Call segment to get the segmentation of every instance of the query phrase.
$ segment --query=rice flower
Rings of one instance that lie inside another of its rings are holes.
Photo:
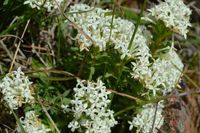
[[[145,53],[147,55],[149,55],[148,40],[149,36],[151,36],[144,27],[145,26],[139,26],[134,39],[132,43],[130,45],[131,37],[135,28],[135,25],[130,21],[123,19],[119,17],[114,17],[113,22],[112,19],[112,15],[107,15],[112,12],[112,11],[99,8],[94,8],[84,4],[76,4],[72,6],[71,6],[69,10],[69,19],[72,21],[82,29],[85,34],[79,32],[76,37],[80,45],[80,49],[81,51],[85,49],[89,51],[90,46],[95,46],[99,48],[100,52],[106,50],[106,46],[108,45],[112,45],[114,49],[116,49],[121,55],[121,59],[124,59],[126,56],[130,58],[136,58],[140,56]],[[87,34],[90,38],[86,37]],[[67,19],[66,22],[68,22]]]
[[[46,127],[45,126],[38,117],[35,113],[35,111],[28,111],[27,113],[26,111],[25,118],[21,117],[20,120],[20,121],[22,125],[22,126],[26,132],[27,133],[46,133],[51,131],[52,130]],[[17,127],[18,125],[17,130],[19,132],[21,132],[21,130],[18,124]]]
[[[48,12],[52,12],[53,10],[58,9],[61,4],[64,0],[27,0],[23,3],[25,4],[27,4],[32,8],[37,8],[39,10],[43,7],[47,9]]]
[[[148,20],[153,21],[152,17],[156,19],[157,20],[162,20],[166,26],[173,30],[173,31],[182,35],[186,38],[187,37],[188,27],[191,27],[191,25],[189,21],[190,20],[190,16],[192,12],[191,11],[183,2],[183,0],[165,0],[163,3],[161,0],[160,4],[159,4],[152,8],[148,10],[149,12],[149,13],[145,19]]]
[[[75,88],[74,89],[75,93],[74,98],[71,102],[72,106],[72,111],[74,114],[74,120],[70,122],[68,126],[71,130],[73,133],[76,129],[80,128],[84,128],[86,133],[110,133],[111,131],[111,127],[112,127],[117,124],[117,122],[114,118],[113,113],[115,113],[111,110],[107,109],[110,102],[108,98],[108,96],[109,92],[107,92],[103,82],[99,80],[98,79],[97,83],[92,82],[83,80],[79,80],[76,82],[78,82]]]
[[[149,92],[147,93],[152,92],[154,96],[158,93],[162,93],[162,95],[165,95],[173,90],[173,88],[175,88],[182,74],[183,68],[184,66],[181,60],[173,48],[169,48],[167,53],[161,54],[152,64],[147,67],[140,67],[142,68],[135,66],[137,65],[136,63],[132,63],[133,65],[133,70],[132,75],[134,78],[139,80],[149,91]]]
[[[29,81],[28,76],[27,78],[21,70],[21,68],[20,66],[17,70],[7,74],[6,75],[2,80],[0,83],[0,90],[3,95],[3,99],[11,109],[17,109],[22,106],[22,104],[28,103],[32,103],[34,102],[33,91],[30,87],[30,85],[33,83]]]
[[[164,105],[163,106],[163,101],[162,101],[157,104],[157,105],[152,103],[144,105],[143,106],[140,112],[134,117],[133,117],[132,121],[128,121],[129,125],[130,123],[129,130],[132,130],[133,127],[137,127],[137,133],[141,132],[144,133],[151,133],[149,132],[153,131],[153,133],[157,133],[157,129],[161,129],[159,128],[163,125],[164,119],[164,118],[162,114],[163,109]],[[153,124],[153,122],[154,123],[154,127]],[[153,126],[153,130],[152,128]],[[155,121],[155,124],[154,122]]]

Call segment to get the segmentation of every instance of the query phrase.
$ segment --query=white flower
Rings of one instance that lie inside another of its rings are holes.
[[[140,36],[140,34],[147,34],[145,35],[150,36],[147,30],[143,27],[144,28],[138,29],[138,32],[141,33],[137,35],[137,33],[135,37],[136,39],[136,43],[132,45],[131,49],[133,49],[131,55],[133,59],[134,57],[135,61],[133,62],[131,62],[133,67],[132,70],[133,70],[132,75],[135,79],[140,79],[138,80],[143,81],[145,77],[151,74],[151,70],[150,72],[149,67],[150,65],[149,58],[153,58],[151,56],[149,47],[146,45],[146,41],[149,41],[143,37],[145,36]]]
[[[78,122],[73,120],[73,121],[70,122],[68,126],[69,129],[70,127],[72,132],[73,132],[80,127],[79,123]]]
[[[66,105],[62,104],[61,107],[62,108],[64,113],[69,112],[70,111],[69,106],[70,105]]]
[[[149,104],[143,105],[143,107],[140,113],[137,114],[136,117],[133,117],[132,121],[128,121],[128,122],[130,125],[129,130],[132,130],[133,127],[137,127],[137,132],[148,133],[151,131],[153,124],[154,118],[155,120],[153,131],[153,133],[157,133],[157,130],[155,129],[160,129],[161,125],[162,126],[164,121],[164,117],[162,116],[162,112],[164,105],[163,106],[163,101],[159,102],[157,106],[157,111],[156,108],[156,104],[151,103]],[[155,116],[155,112],[156,110],[156,114]]]
[[[81,127],[83,127],[86,131],[86,133],[110,133],[111,129],[110,128],[117,124],[117,120],[116,122],[113,115],[114,112],[108,109],[107,110],[108,105],[110,102],[110,100],[108,100],[108,96],[109,92],[106,91],[106,87],[104,86],[103,82],[99,80],[95,83],[89,81],[81,80],[76,81],[78,82],[74,90],[75,91],[74,100],[71,101],[72,106],[72,111],[74,114],[74,120],[70,122],[68,126],[71,130],[73,132],[77,129]]]
[[[157,5],[154,7],[148,10],[150,12],[146,18],[145,19],[152,21],[154,20],[151,20],[151,16],[155,17],[156,20],[161,20],[165,23],[166,27],[167,27],[171,28],[174,32],[179,33],[185,37],[186,39],[186,35],[188,31],[188,29],[187,28],[191,26],[190,21],[189,23],[191,12],[191,10],[184,4],[182,0],[165,0],[165,2],[163,2],[161,1],[159,5]]]
[[[52,130],[49,130],[51,129],[46,128],[44,124],[41,123],[41,121],[35,113],[34,111],[28,111],[30,112],[26,112],[25,117],[26,118],[21,117],[20,120],[21,123],[24,129],[27,133],[46,133]],[[17,130],[19,132],[21,132],[21,130],[18,124],[17,127],[18,125]]]
[[[99,47],[99,50],[102,51],[106,49],[106,45],[113,45],[114,49],[118,50],[119,51],[121,55],[121,59],[124,59],[126,56],[135,58],[142,55],[143,54],[148,55],[149,53],[149,49],[147,45],[149,35],[144,27],[139,27],[134,39],[132,43],[130,48],[129,49],[129,44],[131,40],[131,37],[135,28],[134,24],[131,22],[127,20],[125,20],[119,17],[114,17],[112,28],[111,29],[112,17],[113,16],[105,14],[112,11],[108,10],[104,10],[100,8],[94,8],[87,6],[89,5],[81,4],[77,4],[75,5],[70,7],[69,13],[71,13],[69,16],[70,20],[71,20],[77,24],[88,36],[90,36],[94,43],[90,40],[82,33],[78,33],[76,37],[80,45],[80,50],[85,50],[83,49],[89,50],[89,48],[93,45]]]
[[[28,77],[24,76],[24,73],[22,72],[20,66],[17,70],[7,74],[2,80],[0,83],[0,88],[1,92],[3,95],[3,99],[8,105],[11,109],[18,109],[18,107],[21,107],[23,103],[33,103],[34,101],[33,92],[31,88],[29,86],[33,83],[28,80]]]
[[[179,80],[182,74],[183,68],[184,66],[181,60],[177,54],[173,49],[170,49],[169,52],[168,52],[160,57],[155,61],[151,67],[152,74],[151,79],[150,81],[154,88],[160,88],[160,91],[165,95],[169,92],[171,92],[174,87],[175,89],[175,87]]]
[[[37,8],[39,11],[42,6],[47,9],[48,12],[50,12],[56,9],[58,9],[61,4],[64,0],[27,0],[23,3],[25,4],[29,4],[31,7],[32,8]]]
[[[175,87],[179,80],[182,74],[183,67],[184,67],[182,62],[178,55],[177,54],[173,49],[174,48],[170,48],[167,52],[161,55],[150,65],[150,62],[148,66],[143,65],[145,66],[140,65],[146,62],[140,62],[132,63],[133,65],[133,70],[132,75],[134,78],[139,80],[145,87],[151,91],[152,91],[154,96],[157,94],[155,93],[161,92],[163,96],[164,95],[165,95],[169,92]]]

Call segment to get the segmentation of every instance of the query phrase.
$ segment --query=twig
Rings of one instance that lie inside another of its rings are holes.
[[[194,86],[196,90],[199,90],[200,88],[191,78],[184,73],[183,74],[183,75],[186,79],[187,80]],[[182,72],[182,70],[173,63],[174,66],[178,71]]]
[[[8,133],[9,133],[7,128],[6,130],[5,128],[5,132]]]
[[[55,123],[51,117],[46,109],[43,105],[39,98],[38,97],[38,101],[42,108],[45,114],[48,118],[53,126],[57,132],[57,133],[61,133],[60,132]]]
[[[170,98],[174,98],[186,96],[196,94],[200,94],[200,90],[196,91],[189,91],[178,94],[166,96],[160,97],[156,97],[156,99],[155,100],[145,101],[145,104],[152,103],[156,103],[160,101],[161,100],[165,100]]]
[[[5,124],[0,124],[10,130],[14,130],[12,128]]]
[[[9,25],[10,26],[14,24],[17,19],[19,19],[19,17],[17,15],[11,22]]]
[[[6,35],[0,35],[0,38],[13,37],[18,39],[22,42],[24,41],[19,37],[15,35],[9,34]]]
[[[12,55],[8,49],[7,47],[1,39],[0,42],[1,46],[2,44],[3,49],[4,49],[11,60],[13,59]]]
[[[37,49],[41,51],[45,51],[49,52],[50,50],[47,48],[33,45],[29,46],[23,45],[25,46],[21,46],[25,48]]]
[[[191,70],[188,70],[184,73],[189,74],[195,74],[200,75],[200,72]]]
[[[109,91],[118,95],[126,97],[134,100],[138,102],[146,104],[151,103],[156,103],[160,101],[161,100],[163,100],[176,97],[180,97],[194,94],[200,94],[200,90],[196,91],[190,91],[178,94],[179,95],[175,94],[177,95],[173,95],[162,97],[157,97],[156,100],[146,101],[144,101],[136,97],[123,93],[118,92],[113,90],[107,89]]]
[[[21,37],[20,39],[21,39],[18,44],[17,48],[15,52],[15,54],[10,67],[9,72],[11,72],[12,68],[16,58],[18,52],[22,41],[21,41],[24,36],[25,33],[29,24],[30,20],[30,18],[27,22]]]
[[[145,103],[146,102],[136,97],[123,93],[118,92],[113,90],[107,89],[107,91],[109,91],[115,94],[122,96],[127,97],[141,103]]]
[[[186,79],[187,80],[195,87],[195,89],[199,90],[200,88],[190,77],[183,73],[183,75]]]
[[[80,79],[80,78],[69,72],[64,71],[60,70],[49,69],[45,69],[43,70],[37,70],[26,72],[27,73],[37,73],[41,72],[46,73],[52,73],[65,75],[75,77],[79,79]]]
[[[47,66],[48,68],[48,63],[46,63],[43,59],[43,57],[42,59],[39,52],[41,51],[37,52],[34,47],[34,43],[32,43],[32,53],[35,53],[36,55],[46,68]],[[40,50],[40,49],[39,48],[39,50]]]
[[[200,9],[196,6],[194,5],[197,4],[197,1],[193,1],[191,2],[186,6],[193,8],[196,12],[199,16],[200,14]]]
[[[181,97],[184,96],[195,94],[200,94],[200,90],[196,91],[189,91],[182,93],[178,94],[177,96]]]

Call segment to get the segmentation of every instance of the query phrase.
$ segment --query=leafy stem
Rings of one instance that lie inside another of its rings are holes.
[[[142,8],[140,12],[139,17],[137,20],[136,25],[134,30],[129,44],[128,49],[131,49],[132,44],[137,31],[139,26],[141,22],[141,20],[144,10],[146,6],[147,0],[145,0],[142,6]]]

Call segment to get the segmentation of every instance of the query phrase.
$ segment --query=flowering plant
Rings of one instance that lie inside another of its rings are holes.
[[[184,4],[182,0],[169,0],[161,1],[156,5],[148,9],[144,9],[149,4],[145,0],[139,14],[136,13],[130,9],[124,8],[119,4],[109,4],[105,9],[102,1],[79,3],[75,1],[53,0],[27,0],[20,4],[26,9],[24,16],[20,16],[18,25],[24,21],[19,21],[27,18],[24,30],[22,37],[12,36],[20,40],[16,48],[15,53],[9,53],[6,45],[0,40],[3,47],[12,61],[8,73],[1,78],[0,85],[0,91],[2,95],[2,101],[11,112],[16,119],[17,132],[39,133],[56,132],[104,133],[119,132],[129,132],[155,133],[164,126],[165,119],[164,115],[166,103],[165,98],[176,89],[183,74],[184,65],[180,57],[176,46],[179,38],[183,39],[187,39],[188,28],[191,27],[190,21],[191,10]],[[2,70],[8,70],[5,65]],[[177,33],[181,35],[177,37]]]

